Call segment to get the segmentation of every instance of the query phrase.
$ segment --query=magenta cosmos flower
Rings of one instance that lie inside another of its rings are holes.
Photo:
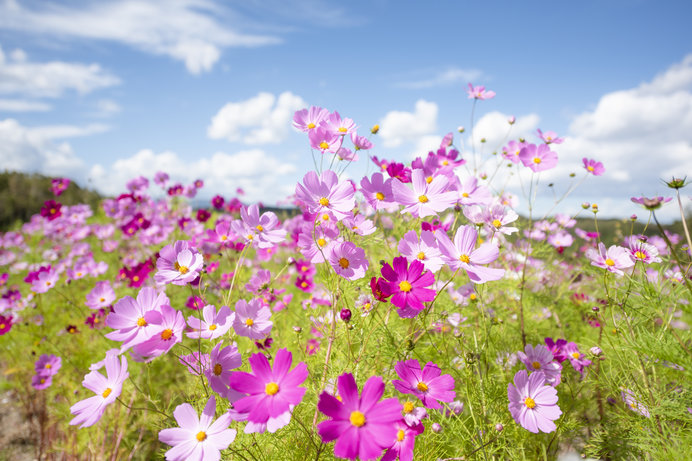
[[[320,423],[317,428],[323,442],[327,443],[336,440],[334,447],[334,455],[340,458],[370,460],[379,457],[384,449],[391,447],[393,441],[397,439],[398,428],[396,424],[401,418],[402,406],[395,397],[380,401],[385,387],[382,378],[378,376],[371,376],[364,385],[360,397],[353,374],[347,373],[338,377],[337,388],[340,399],[326,392],[321,393],[318,404],[318,409],[331,419]]]
[[[393,380],[392,383],[399,392],[406,394],[412,394],[419,398],[426,407],[432,409],[439,409],[443,408],[439,401],[448,402],[452,402],[455,397],[455,393],[454,389],[455,383],[451,375],[442,375],[439,367],[432,362],[428,362],[422,370],[419,362],[415,359],[404,361],[400,361],[395,366],[395,371],[402,380]]]
[[[267,430],[272,433],[288,424],[293,408],[301,402],[306,391],[304,387],[299,387],[306,379],[308,375],[307,365],[302,361],[291,371],[292,355],[287,349],[281,349],[276,352],[273,369],[270,365],[268,359],[261,353],[253,354],[248,360],[252,369],[252,373],[236,371],[231,373],[229,381],[231,389],[246,395],[234,403],[234,408],[237,412],[246,416],[248,423],[244,432],[263,432]]]
[[[81,428],[91,426],[100,420],[107,406],[114,402],[121,393],[123,382],[129,377],[127,359],[123,356],[119,357],[116,355],[107,355],[105,361],[107,378],[97,371],[93,371],[85,375],[82,385],[96,394],[96,395],[76,403],[70,409],[71,413],[76,416],[68,424],[73,425],[79,424]]]
[[[51,355],[42,354],[40,358],[36,361],[35,366],[35,370],[38,375],[49,376],[53,376],[58,372],[62,365],[61,358],[57,356],[51,354]]]
[[[591,261],[591,265],[605,269],[620,276],[624,275],[623,269],[631,268],[634,264],[629,253],[625,248],[615,245],[610,246],[607,250],[604,244],[600,242],[597,250],[592,248],[587,250],[585,254]]]
[[[325,170],[320,177],[313,171],[308,172],[303,179],[303,184],[298,183],[296,187],[296,198],[303,203],[307,209],[309,213],[318,213],[320,214],[330,212],[339,220],[352,215],[352,211],[355,206],[355,192],[353,184],[348,181],[340,182],[335,172],[330,170]]]
[[[216,402],[215,397],[211,395],[200,417],[190,404],[184,403],[176,407],[173,414],[180,427],[163,429],[159,433],[159,441],[174,446],[166,452],[165,457],[166,461],[220,461],[220,451],[225,449],[232,443],[236,436],[236,430],[229,428],[232,418],[227,412],[214,421],[216,409]]]
[[[353,242],[346,241],[335,244],[328,258],[331,265],[337,274],[351,281],[363,278],[369,266],[364,250],[356,246]]]
[[[528,376],[526,370],[520,370],[514,376],[514,384],[508,383],[509,410],[515,421],[530,432],[536,433],[540,431],[548,433],[557,429],[553,421],[559,418],[562,413],[557,404],[558,399],[557,392],[553,387],[546,385],[545,378],[542,372],[535,372]]]
[[[550,147],[546,144],[537,145],[533,144],[529,144],[520,151],[519,158],[525,166],[536,172],[548,170],[556,166],[558,162],[558,157],[556,153],[550,150]]]
[[[176,241],[174,244],[165,246],[159,253],[159,257],[156,262],[157,272],[155,275],[155,280],[157,284],[164,284],[171,283],[175,285],[184,285],[190,283],[198,277],[203,265],[203,257],[197,250],[186,241]]]
[[[192,331],[186,333],[187,337],[195,339],[199,338],[208,339],[215,339],[225,334],[231,327],[235,318],[235,313],[232,312],[228,306],[222,306],[217,313],[215,306],[208,305],[203,308],[202,315],[203,319],[199,319],[193,315],[189,316],[187,322]]]
[[[457,200],[457,192],[453,191],[446,191],[449,187],[449,178],[444,175],[439,175],[428,181],[422,169],[414,169],[411,175],[412,189],[402,182],[398,180],[393,180],[392,185],[392,190],[395,201],[405,207],[400,213],[410,212],[415,217],[425,217],[435,215],[446,210],[454,205]]]
[[[602,163],[592,159],[583,158],[582,160],[584,165],[584,167],[587,171],[595,176],[601,176],[606,171]]]
[[[222,343],[218,343],[211,352],[209,358],[209,367],[203,371],[207,378],[212,390],[233,401],[242,396],[234,392],[233,395],[228,395],[229,391],[228,384],[232,369],[240,367],[242,363],[242,359],[235,343],[222,349]]]
[[[452,270],[462,269],[466,271],[471,281],[478,284],[490,281],[498,280],[504,276],[504,269],[489,268],[482,266],[496,260],[499,255],[499,249],[493,244],[488,242],[484,243],[479,247],[475,248],[478,235],[477,230],[472,226],[465,225],[459,227],[455,234],[453,244],[446,233],[440,232],[436,233],[442,257]]]
[[[398,312],[401,317],[406,318],[414,317],[425,308],[423,303],[432,301],[435,297],[435,290],[427,288],[433,284],[435,280],[434,275],[430,272],[424,272],[424,264],[417,260],[413,260],[409,265],[406,257],[400,256],[393,259],[393,267],[387,263],[381,269],[381,274],[386,280],[380,284],[387,297],[391,296],[390,300],[393,305],[399,308]]]
[[[395,424],[397,431],[396,439],[394,440],[394,444],[386,451],[380,461],[394,461],[398,459],[400,461],[413,461],[413,455],[415,443],[415,438],[424,431],[424,427],[421,423],[414,426],[409,426],[405,420],[402,419]]]

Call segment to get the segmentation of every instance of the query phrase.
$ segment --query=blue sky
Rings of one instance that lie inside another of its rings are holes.
[[[487,137],[486,152],[502,145],[507,129],[506,116],[518,117],[509,139],[523,136],[536,143],[535,129],[552,130],[567,138],[565,143],[555,147],[561,165],[542,180],[564,186],[569,171],[582,175],[581,157],[601,159],[608,173],[602,178],[589,178],[560,209],[574,214],[582,201],[597,201],[604,216],[626,216],[639,210],[629,202],[629,196],[667,194],[660,177],[692,175],[692,36],[689,30],[690,2],[625,1],[549,2],[398,2],[385,0],[348,2],[310,1],[245,1],[177,0],[162,2],[122,1],[63,2],[0,0],[0,167],[68,176],[106,193],[117,193],[130,177],[167,169],[173,178],[188,183],[200,176],[207,182],[203,198],[219,193],[230,197],[239,185],[247,191],[246,199],[273,203],[294,190],[295,184],[313,165],[306,138],[290,128],[290,114],[298,107],[320,105],[352,119],[364,130],[379,122],[384,130],[373,139],[375,156],[406,161],[424,154],[448,132],[466,126],[464,145],[469,146],[471,104],[464,89],[469,81],[496,91],[497,97],[476,105],[476,137]],[[355,180],[374,169],[363,158],[346,171]],[[516,181],[509,179],[509,187],[520,195]],[[539,203],[547,211],[549,199]]]

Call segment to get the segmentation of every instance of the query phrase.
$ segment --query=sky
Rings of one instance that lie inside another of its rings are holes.
[[[539,143],[535,130],[554,131],[566,141],[553,147],[559,158],[558,167],[541,175],[535,208],[537,214],[548,212],[573,180],[583,183],[554,210],[575,215],[583,202],[598,203],[601,217],[648,216],[629,199],[633,196],[672,196],[662,179],[692,175],[692,3],[687,1],[599,0],[578,2],[508,1],[473,2],[444,0],[432,2],[291,0],[43,1],[0,0],[0,168],[73,178],[78,184],[109,194],[122,193],[128,179],[165,170],[173,180],[188,184],[201,177],[206,183],[199,197],[234,196],[238,186],[245,191],[244,202],[281,203],[315,164],[306,135],[291,127],[293,112],[316,104],[354,120],[364,136],[375,123],[382,127],[369,154],[406,163],[437,148],[443,136],[450,131],[467,161],[492,177],[496,159],[491,155],[513,138]],[[526,213],[529,175],[512,174],[503,166],[493,180],[519,196],[519,211]],[[344,175],[356,181],[376,170],[362,150],[358,161],[347,167]],[[474,103],[465,94],[469,82],[496,92],[495,98]],[[602,177],[586,177],[581,158],[601,160],[607,171]],[[675,217],[678,209],[669,203],[660,213],[666,220]],[[691,206],[692,186],[682,190],[684,205]],[[512,115],[518,120],[511,128],[506,120]]]

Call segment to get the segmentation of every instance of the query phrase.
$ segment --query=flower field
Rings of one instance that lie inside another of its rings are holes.
[[[104,200],[99,208],[61,205],[60,196],[70,181],[60,177],[53,180],[53,198],[22,227],[0,235],[0,388],[32,426],[28,445],[0,447],[0,459],[17,459],[22,449],[35,459],[172,460],[388,460],[555,459],[570,453],[598,459],[688,459],[692,438],[692,335],[689,330],[692,295],[690,236],[665,232],[654,215],[659,207],[680,207],[685,180],[670,180],[670,197],[621,197],[640,204],[649,224],[641,235],[627,227],[610,241],[576,226],[575,216],[591,218],[598,230],[598,204],[585,203],[579,210],[562,209],[564,199],[579,186],[599,179],[608,165],[585,157],[548,216],[535,216],[536,195],[550,193],[540,174],[557,166],[562,137],[539,129],[534,139],[512,139],[513,118],[507,121],[508,137],[491,155],[464,144],[463,127],[445,136],[437,151],[422,154],[409,165],[386,159],[377,146],[378,126],[365,129],[336,112],[313,106],[294,113],[293,126],[305,133],[306,151],[311,151],[315,170],[305,171],[290,198],[297,211],[268,211],[259,204],[242,203],[242,190],[215,196],[206,208],[193,210],[188,202],[204,185],[204,177],[189,185],[172,182],[166,172],[132,179],[120,196]],[[473,109],[495,93],[469,84],[468,96]],[[370,164],[372,173],[358,179],[347,176],[354,162]],[[506,176],[520,181],[524,196],[508,193]],[[528,216],[518,216],[519,203],[529,210]]]

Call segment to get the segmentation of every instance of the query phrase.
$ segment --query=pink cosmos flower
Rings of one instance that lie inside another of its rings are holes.
[[[519,370],[514,377],[514,384],[508,383],[508,395],[509,403],[508,408],[515,421],[527,430],[534,433],[543,432],[549,433],[556,430],[556,426],[553,421],[559,418],[562,413],[557,404],[558,399],[557,392],[553,387],[546,385],[545,378],[542,372],[535,372],[528,376],[526,370]]]
[[[206,305],[202,311],[203,317],[203,321],[192,315],[189,316],[187,321],[189,326],[193,331],[188,331],[186,334],[187,337],[195,339],[199,338],[208,339],[215,339],[225,334],[232,326],[235,316],[228,306],[222,306],[217,313],[214,305]]]
[[[234,343],[222,349],[221,350],[222,343],[218,343],[213,349],[209,358],[209,367],[203,371],[207,378],[212,390],[233,401],[242,396],[234,392],[230,397],[228,384],[232,369],[239,368],[242,364],[242,359],[237,347]]]
[[[70,409],[71,413],[76,416],[70,421],[69,425],[75,425],[79,424],[80,428],[92,426],[100,420],[107,406],[114,402],[121,393],[123,382],[129,377],[127,359],[123,356],[119,357],[116,355],[106,355],[105,364],[107,376],[105,377],[97,371],[93,371],[85,375],[82,385],[96,394],[96,395],[76,403]]]
[[[277,216],[272,212],[265,212],[260,217],[258,204],[253,204],[248,207],[242,207],[240,211],[242,221],[234,221],[233,226],[234,232],[241,236],[245,237],[246,241],[251,242],[256,248],[270,248],[285,240],[287,231],[279,227],[279,222]]]
[[[298,363],[294,369],[290,370],[292,363],[292,353],[285,349],[279,349],[275,355],[273,369],[264,354],[260,353],[253,354],[248,360],[252,369],[252,373],[236,371],[232,372],[229,381],[231,389],[247,395],[233,403],[234,408],[238,413],[246,415],[248,423],[245,429],[245,433],[268,431],[272,433],[289,423],[293,408],[301,402],[306,391],[305,387],[298,387],[307,379],[308,373],[307,366],[304,362]]]
[[[123,351],[148,339],[153,333],[154,328],[151,327],[145,317],[145,314],[150,311],[157,311],[164,305],[170,305],[168,297],[163,293],[157,293],[156,290],[150,287],[145,287],[140,290],[136,300],[129,296],[126,296],[118,301],[113,307],[114,311],[108,315],[105,321],[106,326],[117,330],[105,335],[106,338],[124,343],[121,345]]]
[[[396,424],[401,418],[402,405],[394,397],[380,401],[385,387],[382,378],[378,376],[371,376],[364,385],[360,397],[353,374],[347,373],[339,376],[337,380],[337,389],[340,400],[325,391],[320,394],[318,409],[331,419],[319,423],[317,428],[324,444],[336,440],[334,447],[334,455],[341,458],[371,460],[380,456],[383,450],[392,446],[392,441],[397,440],[398,428]]]
[[[51,180],[51,189],[55,196],[59,196],[67,189],[70,183],[70,179],[64,178],[55,178]]]
[[[322,122],[326,120],[329,115],[329,110],[316,106],[312,106],[308,109],[303,109],[295,112],[293,119],[293,126],[301,131],[307,132],[319,126]]]
[[[46,270],[41,270],[36,277],[36,278],[32,283],[31,290],[36,293],[44,293],[46,292],[55,286],[59,278],[57,271],[50,267]]]
[[[393,380],[392,383],[397,390],[402,393],[415,395],[428,409],[439,409],[443,408],[439,401],[446,402],[452,402],[456,395],[454,390],[455,384],[453,377],[450,374],[442,375],[439,367],[432,362],[428,362],[422,370],[419,362],[415,359],[400,361],[395,366],[395,371],[402,380]]]
[[[332,251],[328,258],[331,266],[333,267],[337,274],[351,281],[363,278],[369,266],[364,250],[356,246],[353,242],[346,241],[336,244],[332,249]]]
[[[497,232],[507,235],[509,235],[519,230],[515,227],[507,226],[518,219],[518,214],[514,211],[498,204],[499,205],[490,206],[484,209],[481,215],[486,228],[491,234]]]
[[[327,152],[332,153],[336,153],[340,148],[343,141],[342,136],[333,132],[324,125],[318,127],[309,131],[308,135],[311,147],[320,150],[322,154]]]
[[[467,181],[458,185],[458,200],[461,205],[484,205],[489,204],[492,200],[492,195],[490,191],[487,187],[478,184],[478,178],[472,177]]]
[[[521,150],[519,157],[523,164],[525,166],[536,172],[548,170],[556,166],[558,162],[558,157],[556,153],[550,150],[549,144],[542,144],[537,146],[534,144],[530,144]]]
[[[527,344],[524,352],[518,352],[517,356],[522,361],[529,371],[535,372],[539,371],[543,373],[545,381],[554,387],[558,385],[561,381],[561,376],[562,366],[558,363],[554,361],[553,355],[546,346],[542,345],[535,346]]]
[[[568,342],[564,349],[564,350],[567,355],[567,357],[575,370],[583,376],[585,368],[592,364],[591,360],[587,359],[584,354],[580,353],[577,345],[573,342]]]
[[[115,299],[115,293],[108,280],[96,282],[94,287],[86,296],[86,305],[92,309],[98,309],[110,306]]]
[[[526,147],[528,144],[527,142],[523,142],[512,140],[506,146],[502,148],[502,155],[505,159],[509,160],[513,163],[519,163],[520,159],[519,156],[522,148]]]
[[[133,349],[134,353],[140,356],[145,357],[147,361],[166,353],[176,344],[182,341],[182,336],[185,325],[185,319],[182,313],[167,305],[162,305],[159,310],[153,310],[147,311],[144,315],[145,322],[151,325],[151,336],[143,342],[134,345]]]
[[[425,179],[423,170],[419,169],[414,169],[411,176],[413,189],[411,189],[399,180],[392,181],[392,190],[395,201],[405,206],[401,213],[410,212],[415,217],[423,217],[435,215],[446,210],[454,205],[457,200],[457,193],[452,191],[446,191],[449,185],[449,181],[446,176],[440,175],[434,178],[429,182]]]
[[[353,186],[350,182],[346,181],[339,183],[336,173],[330,170],[325,170],[320,177],[313,171],[308,172],[303,179],[303,184],[297,184],[296,189],[296,196],[306,207],[309,213],[321,213],[330,212],[338,219],[342,219],[352,214],[352,211],[355,206],[355,201],[354,197],[355,191]]]
[[[312,226],[307,227],[300,234],[298,238],[298,245],[304,257],[308,259],[311,263],[316,264],[324,262],[326,257],[328,259],[334,246],[340,241],[338,227],[334,224],[330,222],[318,226],[314,228],[314,239],[312,233]]]
[[[663,260],[658,256],[659,254],[658,249],[653,245],[637,240],[631,241],[629,247],[630,256],[633,262],[642,261],[644,264],[659,263]]]
[[[32,387],[37,390],[42,390],[47,388],[52,385],[52,375],[37,374],[32,376],[31,383]]]
[[[545,133],[542,132],[541,129],[537,129],[537,133],[540,139],[541,139],[546,143],[544,144],[549,144],[553,143],[556,144],[560,144],[565,141],[564,140],[563,138],[559,138],[556,133],[552,131],[548,131]]]
[[[624,275],[623,269],[631,268],[634,264],[627,249],[616,245],[612,245],[606,250],[605,245],[601,242],[600,242],[597,250],[591,248],[587,250],[585,254],[591,261],[591,265],[605,269],[608,271],[620,276]]]
[[[154,277],[157,284],[164,284],[171,283],[175,285],[185,285],[196,279],[203,267],[203,257],[197,250],[186,241],[176,241],[174,244],[166,246],[160,250],[159,257],[156,262],[157,272]]]
[[[468,88],[467,92],[468,96],[468,99],[477,99],[484,100],[493,98],[496,94],[495,92],[490,90],[486,91],[484,86],[474,86],[470,83],[468,83]]]
[[[422,420],[428,417],[427,411],[425,407],[416,407],[412,401],[406,401],[403,405],[402,413],[405,421],[407,425],[412,427],[416,426],[420,424]]]
[[[242,299],[237,301],[235,308],[235,317],[233,321],[233,327],[237,335],[255,339],[264,339],[271,331],[273,324],[270,320],[271,315],[271,311],[268,306],[264,305],[260,299],[252,299],[249,303]]]
[[[624,389],[621,393],[622,399],[625,404],[632,410],[637,413],[648,418],[651,416],[647,408],[643,405],[641,403],[630,389]]]
[[[395,424],[397,431],[396,438],[393,445],[385,452],[380,461],[393,461],[398,459],[400,461],[413,461],[413,455],[415,443],[415,438],[423,432],[425,428],[421,423],[413,426],[408,425],[406,421],[402,419]]]
[[[342,118],[336,110],[335,112],[331,113],[324,122],[323,125],[326,129],[337,135],[341,136],[350,135],[356,132],[357,127],[351,118]]]
[[[366,176],[360,180],[361,192],[370,206],[377,211],[379,210],[394,211],[399,207],[394,200],[392,189],[392,177],[385,180],[382,173],[376,172],[369,178]]]
[[[661,196],[650,198],[645,197],[632,197],[631,200],[633,203],[637,203],[643,205],[647,209],[651,211],[660,208],[663,204],[671,201],[672,197],[665,198]]]
[[[499,250],[494,244],[486,242],[476,249],[477,231],[473,226],[464,225],[459,227],[456,232],[453,244],[446,233],[440,232],[436,233],[437,238],[442,257],[452,270],[464,269],[473,283],[481,283],[498,280],[504,276],[504,269],[498,269],[481,266],[496,261],[499,255]]]
[[[420,241],[416,232],[413,230],[407,232],[399,242],[398,249],[401,255],[406,257],[409,262],[416,260],[420,261],[424,266],[426,270],[434,273],[438,271],[444,264],[434,233],[426,230],[420,232]]]
[[[436,291],[425,287],[432,286],[435,280],[434,275],[430,272],[424,272],[424,264],[417,260],[413,260],[409,265],[406,257],[400,256],[393,259],[393,267],[386,263],[381,269],[381,274],[387,280],[378,283],[385,292],[385,296],[391,296],[391,303],[399,308],[398,313],[403,318],[415,317],[425,307],[423,303],[433,301]]]
[[[553,355],[554,359],[561,363],[567,360],[567,354],[565,351],[565,346],[567,345],[567,341],[564,339],[559,339],[556,341],[549,337],[546,337],[544,340],[545,344],[548,349]]]
[[[40,215],[45,218],[49,221],[52,221],[63,215],[61,210],[62,204],[53,200],[49,200],[44,202],[44,204],[40,211]]]
[[[587,171],[595,176],[599,176],[604,175],[605,169],[602,163],[592,159],[582,158],[584,167]]]
[[[362,136],[358,136],[355,131],[350,133],[350,137],[356,151],[361,150],[367,150],[372,149],[373,145],[367,138]]]
[[[346,218],[342,221],[343,225],[347,227],[357,234],[362,236],[369,235],[375,232],[376,230],[372,221],[368,219],[364,216],[360,214],[354,215],[356,216]]]
[[[216,409],[216,402],[215,397],[211,395],[200,417],[190,404],[184,403],[176,407],[173,414],[180,427],[163,429],[159,433],[159,440],[173,447],[166,452],[165,457],[166,461],[220,461],[220,451],[226,449],[235,439],[237,432],[233,429],[228,429],[233,419],[227,412],[214,421]]]
[[[35,370],[38,375],[48,376],[52,376],[56,374],[61,367],[62,362],[60,357],[51,354],[51,355],[42,354],[40,358],[36,361],[35,366]]]

